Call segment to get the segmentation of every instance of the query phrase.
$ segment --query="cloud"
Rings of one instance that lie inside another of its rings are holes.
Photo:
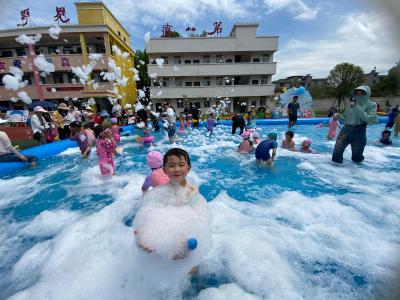
[[[338,63],[347,62],[361,66],[366,73],[376,66],[378,71],[386,73],[400,58],[400,39],[395,31],[397,27],[393,18],[389,14],[374,12],[363,12],[358,14],[352,13],[340,18],[336,21],[342,25],[327,39],[303,40],[292,39],[288,41],[282,49],[277,52],[274,60],[278,62],[277,69],[276,79],[294,75],[311,73],[314,77],[326,77],[331,69]],[[325,34],[329,37],[329,32]]]
[[[248,0],[243,1],[235,0],[200,0],[196,1],[178,0],[173,0],[167,1],[163,0],[143,1],[119,0],[109,0],[105,2],[120,20],[132,23],[138,25],[152,25],[156,22],[191,23],[201,20],[207,15],[212,14],[225,16],[229,18],[239,18],[249,16],[252,12],[251,8],[252,1]]]
[[[279,10],[288,9],[291,14],[294,15],[294,18],[300,20],[311,20],[315,19],[319,9],[315,7],[313,8],[305,3],[305,1],[301,0],[263,0],[268,9],[269,14]]]

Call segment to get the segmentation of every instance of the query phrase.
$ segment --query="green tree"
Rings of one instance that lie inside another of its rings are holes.
[[[331,98],[336,96],[336,91],[334,87],[326,85],[321,85],[323,86],[315,86],[311,87],[309,91],[312,96],[314,99],[318,99]]]
[[[386,96],[395,95],[399,94],[400,84],[400,61],[396,63],[396,66],[392,67],[389,71],[387,77],[385,78],[377,84],[372,88],[372,94],[375,96]]]
[[[338,102],[339,109],[343,103],[344,105],[344,98],[350,95],[351,91],[356,87],[362,84],[364,80],[364,73],[362,68],[349,63],[342,63],[337,65],[331,70],[327,80],[328,85],[335,88],[335,95]]]
[[[142,51],[141,50],[137,50],[135,56],[135,68],[139,71],[139,75],[140,81],[136,81],[137,89],[141,89],[145,92],[146,96],[146,99],[141,100],[142,104],[147,105],[149,101],[150,97],[150,88],[151,80],[148,75],[147,65],[149,62],[149,58],[146,52],[146,50]]]

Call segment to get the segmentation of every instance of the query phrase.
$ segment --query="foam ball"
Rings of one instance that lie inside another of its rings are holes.
[[[187,243],[187,247],[189,250],[193,250],[197,248],[197,240],[194,238],[192,238],[188,240]]]

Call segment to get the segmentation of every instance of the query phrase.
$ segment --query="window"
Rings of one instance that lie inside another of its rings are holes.
[[[256,100],[252,100],[251,105],[251,106],[256,107],[257,105],[257,101]]]
[[[226,63],[232,63],[234,61],[231,59],[226,59]]]
[[[54,81],[55,84],[60,84],[64,83],[63,76],[63,74],[61,74],[53,73]]]
[[[269,54],[263,54],[262,57],[262,62],[269,62]]]
[[[258,79],[253,79],[252,82],[253,85],[258,85]]]
[[[12,57],[13,55],[12,51],[10,50],[3,50],[5,51],[1,51],[0,54],[1,54],[0,56],[3,57]]]
[[[118,36],[121,36],[121,34],[119,30],[118,32]]]
[[[210,100],[209,99],[205,99],[203,103],[204,107],[205,108],[209,108],[211,104]]]
[[[182,79],[180,78],[175,78],[175,86],[181,87],[182,85]]]
[[[203,63],[210,63],[210,55],[204,55],[203,58]]]
[[[194,86],[200,86],[200,82],[194,82]]]
[[[24,74],[22,77],[22,82],[27,81],[28,81],[28,85],[32,85],[32,78],[30,74]]]
[[[191,87],[192,86],[192,82],[185,82],[185,86],[187,87]]]
[[[223,55],[216,55],[216,63],[223,63],[224,60]]]
[[[210,77],[204,77],[204,85],[206,86],[210,86],[211,85],[211,81]]]
[[[183,102],[180,98],[178,101],[177,99],[177,108],[183,108]]]
[[[163,78],[162,83],[163,87],[165,87],[169,86],[169,78]]]
[[[195,60],[194,58],[193,63],[194,64],[199,64],[200,62],[201,61],[197,59]]]
[[[223,77],[216,77],[216,85],[223,85]]]
[[[259,63],[260,61],[260,59],[258,58],[253,58],[253,63]]]
[[[75,84],[76,84],[80,81],[78,81],[76,76],[74,74],[70,73],[68,73],[68,83]]]
[[[164,60],[164,64],[168,64],[168,56],[162,56],[160,57]]]
[[[266,96],[261,96],[260,99],[260,106],[264,106],[265,107],[266,106],[267,98]]]
[[[195,102],[194,104],[199,110],[201,107],[201,103],[199,102]]]
[[[16,51],[17,56],[26,56],[26,49],[24,48],[17,48]]]
[[[174,64],[176,65],[177,64],[181,64],[181,56],[174,56]]]
[[[191,64],[191,60],[184,60],[184,63],[187,64]]]
[[[49,54],[57,54],[57,47],[55,46],[49,46],[48,49]]]
[[[124,42],[126,42],[126,37],[123,37]]]
[[[72,46],[64,46],[63,53],[66,54],[73,54],[74,51],[73,50]]]
[[[262,76],[261,79],[261,84],[268,84],[268,77],[266,76]]]

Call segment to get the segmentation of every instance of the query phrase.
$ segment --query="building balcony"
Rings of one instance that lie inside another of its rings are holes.
[[[276,68],[277,64],[275,62],[271,63],[231,63],[195,64],[164,65],[162,69],[158,65],[148,64],[148,74],[157,73],[157,77],[172,77],[211,76],[224,76],[247,75],[272,75],[276,73]]]
[[[103,97],[113,96],[112,89],[113,91],[113,87],[111,83],[100,83],[98,89],[94,90],[93,88],[79,84],[41,84],[45,100],[58,99],[63,99],[67,97],[70,99],[75,98]],[[4,87],[0,87],[0,101],[9,101],[12,96],[18,98],[17,94],[19,91],[7,90]],[[35,86],[30,85],[22,89],[34,100],[40,99],[38,94]]]
[[[196,98],[229,97],[238,97],[261,96],[271,96],[274,92],[275,86],[270,84],[264,85],[243,85],[221,86],[211,86],[189,87],[160,87],[162,88],[152,87],[151,90],[151,94],[153,99]]]
[[[75,67],[80,67],[84,64],[82,54],[53,54],[44,56],[48,59],[55,67],[55,71],[70,71],[72,66]],[[0,74],[3,73],[8,73],[10,66],[16,66],[20,65],[22,69],[25,73],[32,72],[32,68],[30,66],[31,61],[29,57],[23,56],[17,57],[10,57],[0,58],[0,62],[2,62],[2,68],[4,65],[4,69],[0,70]],[[99,60],[94,68],[96,70],[108,70],[107,61],[104,53],[104,60]]]

